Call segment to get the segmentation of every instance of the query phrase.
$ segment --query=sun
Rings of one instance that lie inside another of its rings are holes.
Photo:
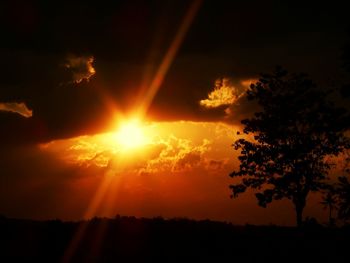
[[[120,124],[119,128],[116,133],[116,138],[117,142],[122,148],[127,149],[139,147],[144,145],[147,143],[147,139],[145,135],[143,127],[139,120],[136,119],[124,121]]]

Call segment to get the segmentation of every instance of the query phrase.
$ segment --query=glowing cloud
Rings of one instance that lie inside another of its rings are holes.
[[[222,111],[222,116],[224,121],[229,123],[240,124],[240,120],[246,118],[252,114],[257,107],[257,106],[247,99],[246,91],[250,89],[251,85],[258,80],[253,78],[252,79],[234,80],[230,78],[220,78],[215,81],[214,90],[208,94],[208,98],[199,101],[199,104],[206,109],[210,110],[219,108],[219,111]]]
[[[20,103],[10,102],[12,103],[0,103],[0,111],[4,111],[16,113],[21,115],[22,116],[27,118],[32,117],[32,110],[29,110],[26,105],[26,104],[22,102]]]
[[[192,170],[197,167],[207,167],[211,170],[221,170],[226,163],[224,159],[228,156],[217,156],[212,149],[216,148],[224,142],[225,149],[230,149],[229,146],[233,139],[232,127],[224,124],[213,123],[172,122],[174,123],[153,123],[142,126],[143,136],[148,139],[143,141],[135,147],[127,145],[115,138],[119,138],[120,130],[114,133],[108,133],[91,136],[84,136],[65,140],[53,141],[40,147],[44,150],[54,152],[62,156],[61,158],[70,163],[85,167],[96,166],[107,170],[114,175],[126,173],[139,174],[153,174],[164,172],[179,173]],[[123,138],[130,141],[132,137],[127,137]]]
[[[65,67],[71,71],[73,75],[73,81],[77,83],[79,83],[83,80],[89,80],[96,72],[94,68],[93,67],[94,58],[91,56],[76,56],[72,55],[74,56],[69,56],[66,58],[66,62]]]
[[[206,99],[200,100],[200,105],[205,107],[208,108],[215,108],[224,105],[230,105],[234,103],[242,96],[243,96],[245,90],[241,88],[237,88],[234,86],[229,78],[222,78],[216,80],[214,90],[208,94],[208,99]]]

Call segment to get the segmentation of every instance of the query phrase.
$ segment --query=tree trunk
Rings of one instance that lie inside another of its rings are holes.
[[[300,228],[302,226],[303,222],[303,211],[304,207],[299,205],[300,206],[296,205],[295,210],[296,208],[296,219],[297,227]]]
[[[296,215],[296,219],[297,227],[302,227],[303,223],[303,212],[306,202],[306,198],[304,198],[300,196],[297,197],[299,198],[294,198],[293,202],[295,206]]]

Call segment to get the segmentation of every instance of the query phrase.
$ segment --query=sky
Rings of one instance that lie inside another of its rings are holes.
[[[274,203],[267,209],[258,207],[253,193],[247,193],[237,199],[231,199],[229,185],[235,182],[228,174],[238,167],[237,154],[231,146],[241,125],[239,121],[250,116],[258,107],[246,99],[245,92],[259,77],[260,73],[271,72],[277,64],[292,72],[306,72],[321,88],[339,85],[347,75],[342,68],[342,49],[349,40],[347,10],[342,2],[298,1],[225,1],[221,0],[185,1],[98,1],[94,3],[83,1],[15,1],[0,2],[1,62],[0,109],[0,213],[12,217],[42,219],[60,218],[66,220],[115,215],[182,217],[228,221],[240,224],[294,224],[292,204],[283,201]],[[312,195],[306,213],[322,219],[326,214]]]

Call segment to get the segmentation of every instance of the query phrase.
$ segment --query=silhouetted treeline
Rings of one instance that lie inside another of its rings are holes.
[[[311,222],[308,227],[301,229],[289,227],[265,226],[236,226],[228,223],[216,222],[207,220],[199,221],[184,219],[175,219],[165,220],[161,218],[145,219],[147,218],[123,217],[118,216],[114,219],[96,218],[88,221],[72,222],[63,222],[58,220],[48,221],[37,221],[0,218],[0,239],[1,255],[0,262],[62,262],[65,254],[72,246],[74,251],[68,259],[69,262],[186,262],[190,261],[197,262],[203,261],[208,262],[306,262],[350,262],[350,253],[348,249],[348,242],[350,235],[350,226],[332,229]],[[72,245],[72,240],[78,241],[76,246]],[[81,238],[76,239],[78,232]]]

